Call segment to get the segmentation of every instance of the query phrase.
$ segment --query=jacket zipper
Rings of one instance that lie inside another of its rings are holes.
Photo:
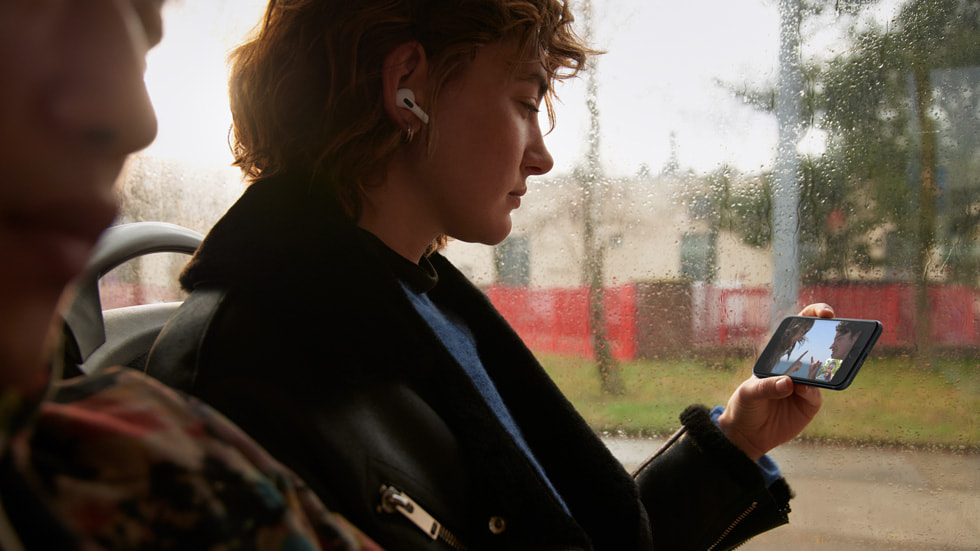
[[[461,543],[458,538],[406,494],[392,486],[382,485],[380,489],[381,501],[378,508],[379,512],[392,513],[398,512],[414,524],[432,540],[440,540],[458,551],[466,551],[466,546]]]
[[[707,551],[712,551],[721,544],[721,543],[737,526],[741,522],[758,507],[758,502],[753,501],[743,513],[734,519],[732,523],[728,526],[713,544],[707,548]],[[740,544],[734,548],[736,548],[742,545]]]

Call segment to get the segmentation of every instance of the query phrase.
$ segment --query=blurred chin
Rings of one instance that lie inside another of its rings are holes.
[[[34,381],[38,372],[46,368],[50,351],[50,339],[52,320],[58,301],[58,294],[47,293],[43,296],[33,295],[29,297],[20,296],[5,303],[12,307],[12,311],[5,310],[0,319],[0,383],[5,386],[24,384]],[[0,300],[9,298],[10,290],[6,289],[0,295]]]

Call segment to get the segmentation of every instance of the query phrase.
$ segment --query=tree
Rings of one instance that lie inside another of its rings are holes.
[[[807,5],[804,18],[817,19],[831,9],[856,16],[839,18],[849,22],[847,49],[831,57],[816,56],[805,61],[804,120],[828,133],[826,153],[819,157],[802,159],[799,214],[802,279],[812,282],[849,280],[879,270],[885,278],[912,282],[917,288],[918,317],[917,344],[927,348],[931,338],[928,292],[930,283],[938,280],[976,285],[980,258],[980,176],[980,92],[980,3],[976,0],[909,0],[888,24],[869,24],[867,18],[855,17],[874,2],[816,0]],[[757,108],[772,110],[773,90],[743,90],[738,93]],[[742,227],[739,233],[747,243],[760,244],[760,231]],[[725,194],[715,200],[726,209]]]
[[[599,234],[599,220],[600,206],[598,197],[603,186],[599,156],[599,113],[597,103],[597,87],[594,61],[586,70],[587,91],[586,100],[590,118],[589,142],[585,169],[581,171],[579,180],[582,185],[582,207],[584,256],[583,272],[589,295],[589,329],[602,390],[606,394],[621,395],[625,390],[621,378],[618,362],[613,354],[606,330],[606,320],[603,273],[605,254],[604,241]],[[592,16],[591,1],[586,0],[582,8],[586,39],[591,35]]]
[[[976,243],[979,220],[974,211],[980,202],[980,186],[955,179],[969,177],[970,171],[950,171],[951,166],[980,154],[977,143],[960,143],[941,151],[940,137],[954,136],[972,111],[960,110],[967,117],[950,116],[949,108],[961,93],[954,87],[942,87],[939,82],[950,70],[980,66],[980,4],[974,0],[913,0],[904,5],[891,30],[872,28],[857,34],[853,53],[828,66],[822,75],[823,94],[815,98],[836,138],[830,158],[838,164],[843,179],[838,185],[847,200],[863,200],[867,206],[854,229],[860,234],[876,224],[887,229],[886,238],[893,242],[885,258],[897,273],[906,273],[916,287],[916,345],[922,355],[931,356],[932,331],[929,298],[930,281],[942,278],[952,282],[976,284],[978,259],[973,246],[971,254],[951,255],[950,242]],[[976,128],[976,108],[972,127]],[[938,241],[940,231],[947,233]]]

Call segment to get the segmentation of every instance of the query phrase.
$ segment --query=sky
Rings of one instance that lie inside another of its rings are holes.
[[[763,87],[775,81],[778,46],[778,0],[594,0],[593,45],[606,52],[597,61],[600,155],[603,171],[610,176],[634,175],[644,167],[653,174],[660,172],[673,152],[681,168],[706,173],[726,164],[748,172],[773,165],[777,130],[775,118],[744,104],[723,85]],[[265,0],[210,0],[206,2],[171,2],[165,9],[165,41],[148,58],[147,84],[161,120],[159,135],[148,154],[226,165],[232,161],[228,151],[227,54],[261,17]],[[587,116],[584,78],[559,84],[558,125],[545,139],[556,161],[553,175],[565,174],[581,163],[587,149]],[[832,50],[833,35],[824,33],[809,41],[808,47]],[[819,143],[819,132],[808,135]]]
[[[778,15],[776,7],[757,0],[690,0],[686,2],[644,1],[640,2],[596,2],[593,44],[606,52],[597,59],[598,99],[600,127],[600,158],[607,173],[618,176],[636,173],[644,164],[651,172],[658,173],[670,157],[672,133],[680,166],[706,171],[726,162],[750,170],[770,162],[776,137],[775,119],[743,104],[717,82],[762,84],[774,74],[778,44]],[[559,167],[574,165],[587,149],[583,136],[589,127],[585,107],[584,80],[558,89],[564,104],[558,115],[558,126],[548,140]]]

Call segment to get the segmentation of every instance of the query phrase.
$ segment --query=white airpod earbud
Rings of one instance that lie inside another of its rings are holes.
[[[428,114],[419,107],[415,102],[414,92],[410,89],[406,88],[397,89],[396,96],[396,101],[398,106],[409,110],[419,118],[424,124],[428,124],[429,120]]]

